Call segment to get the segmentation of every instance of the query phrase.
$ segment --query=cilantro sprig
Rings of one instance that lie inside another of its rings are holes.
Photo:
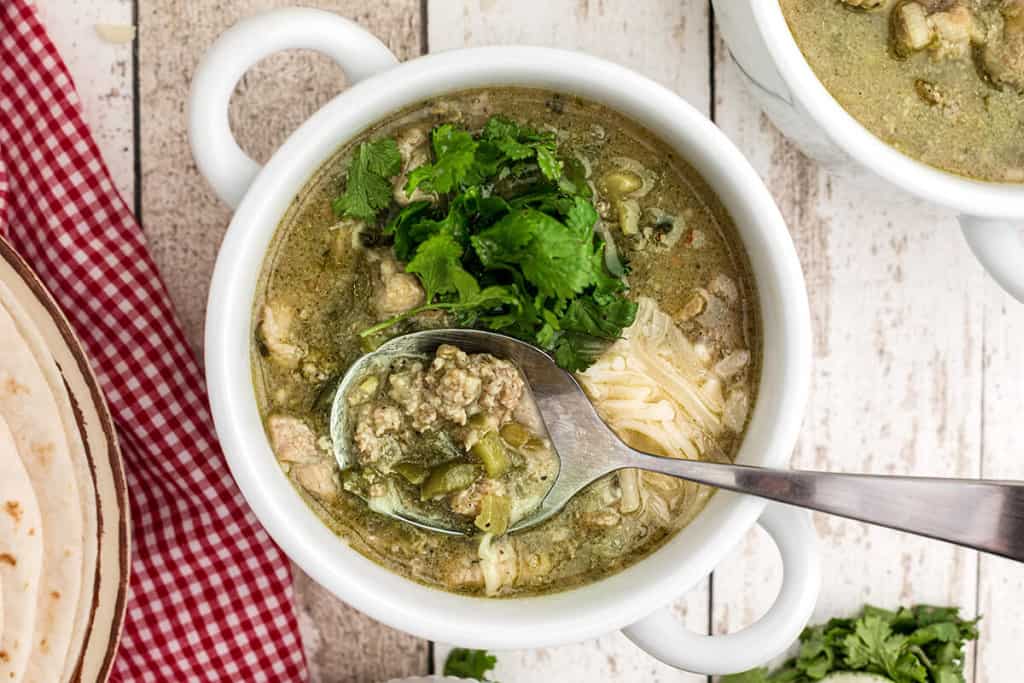
[[[761,668],[723,678],[721,683],[811,683],[837,672],[864,672],[884,677],[896,683],[964,683],[963,669],[964,647],[968,641],[978,638],[977,621],[960,619],[958,608],[923,605],[891,611],[867,605],[858,617],[832,619],[826,623],[805,629],[800,638],[801,645],[797,655],[773,673]]]
[[[585,369],[634,319],[637,305],[625,298],[624,272],[610,273],[605,265],[604,244],[595,232],[598,214],[590,200],[590,190],[578,167],[559,158],[555,133],[530,128],[496,115],[476,134],[448,122],[434,129],[431,136],[432,160],[410,171],[405,191],[410,196],[418,190],[433,199],[413,202],[393,213],[380,231],[393,241],[394,254],[422,282],[427,303],[360,332],[363,337],[377,334],[406,319],[428,310],[446,310],[459,324],[498,331],[532,342],[552,353],[560,366],[571,371]],[[378,191],[353,189],[354,176],[362,187],[378,170],[397,172],[397,164],[369,163],[387,153],[384,148],[367,150],[365,163],[361,147],[350,171],[345,195],[337,200],[349,214],[362,218],[351,207],[364,208],[355,201]],[[366,200],[372,211],[380,211],[384,205]]]
[[[349,169],[344,193],[333,201],[332,208],[337,215],[353,217],[364,220],[373,220],[380,211],[389,205],[393,197],[391,178],[399,172],[401,167],[401,156],[395,140],[385,139],[379,141],[362,143],[356,148]]]
[[[478,650],[458,648],[454,648],[450,652],[445,662],[442,675],[459,677],[481,681],[488,681],[486,674],[496,666],[496,657],[483,650]]]

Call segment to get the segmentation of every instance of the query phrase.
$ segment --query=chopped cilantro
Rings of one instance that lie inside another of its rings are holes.
[[[488,681],[487,672],[491,671],[496,664],[496,657],[485,651],[459,648],[454,648],[450,652],[445,662],[442,675],[459,677],[481,681]]]
[[[467,176],[475,161],[478,143],[468,132],[456,128],[451,124],[446,124],[434,129],[432,136],[432,143],[436,161],[432,164],[427,164],[414,169],[410,175],[405,191],[410,195],[418,186],[429,192],[446,193],[460,186]]]
[[[978,637],[977,620],[962,620],[956,607],[919,606],[891,611],[867,605],[856,619],[833,619],[824,624],[808,627],[800,636],[801,645],[797,655],[775,671],[760,668],[722,678],[722,683],[812,683],[836,672],[865,672],[886,678],[896,683],[964,683],[963,660],[965,643]]]
[[[582,167],[559,159],[555,133],[540,131],[496,115],[476,134],[448,122],[435,128],[431,136],[432,160],[412,170],[405,189],[408,196],[418,189],[429,193],[431,200],[414,201],[394,212],[379,233],[392,241],[395,255],[423,284],[427,303],[362,331],[362,336],[374,335],[406,318],[428,310],[447,310],[457,324],[495,330],[524,339],[547,350],[565,370],[581,370],[589,366],[635,317],[636,305],[624,298],[624,272],[609,273],[604,258],[604,243],[594,234],[598,217]],[[366,177],[384,178],[377,170],[397,170],[400,162],[373,165],[372,149],[365,163],[361,153],[354,161],[346,194],[337,200],[352,215],[350,194],[367,185]],[[367,202],[375,214],[390,202],[390,184],[383,204]]]
[[[373,142],[361,143],[356,150],[349,169],[344,193],[333,201],[332,208],[337,215],[353,217],[364,220],[373,220],[381,210],[387,207],[392,201],[393,193],[391,178],[399,172],[401,167],[401,157],[395,140],[385,139]]]

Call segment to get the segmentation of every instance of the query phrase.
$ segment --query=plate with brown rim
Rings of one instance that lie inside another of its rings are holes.
[[[130,568],[130,517],[124,471],[113,420],[82,346],[55,300],[29,266],[6,241],[0,238],[0,281],[13,299],[14,317],[29,328],[26,339],[35,353],[44,353],[53,359],[70,403],[69,421],[82,445],[81,449],[71,449],[72,457],[85,458],[83,463],[73,463],[77,472],[87,480],[77,488],[95,505],[95,512],[87,514],[91,522],[83,524],[84,544],[96,549],[85,554],[82,595],[87,598],[75,606],[76,626],[62,681],[106,681],[110,671],[123,625]]]

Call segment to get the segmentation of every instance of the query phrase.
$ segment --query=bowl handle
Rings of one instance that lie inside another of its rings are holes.
[[[1009,220],[979,218],[965,215],[959,218],[964,236],[973,253],[993,279],[1006,291],[1018,301],[1024,302],[1024,224],[1014,224]]]
[[[741,672],[763,664],[784,651],[796,640],[812,614],[821,581],[816,539],[808,512],[776,503],[768,503],[758,523],[765,529],[779,549],[783,564],[782,586],[774,604],[760,620],[738,632],[725,635],[698,635],[682,627],[666,607],[622,630],[627,637],[652,656],[674,667],[701,674],[716,675]]]
[[[212,186],[219,198],[232,208],[236,208],[261,166],[241,150],[230,129],[228,111],[231,96],[238,81],[251,66],[273,53],[288,49],[312,49],[326,54],[341,66],[349,80],[354,83],[397,65],[395,55],[378,39],[355,23],[330,12],[306,8],[290,8],[266,12],[240,21],[222,34],[207,51],[198,66],[192,81],[189,102],[189,135],[193,154],[200,172]]]

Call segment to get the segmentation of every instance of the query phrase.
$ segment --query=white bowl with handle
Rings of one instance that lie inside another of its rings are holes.
[[[214,418],[232,473],[254,511],[277,543],[303,570],[346,602],[386,624],[424,638],[470,647],[504,649],[548,646],[590,638],[620,628],[642,648],[673,666],[704,673],[727,673],[746,669],[779,654],[797,637],[812,612],[820,581],[815,538],[807,513],[728,492],[718,492],[695,520],[651,556],[608,578],[557,594],[509,599],[466,597],[426,587],[383,569],[348,546],[310,511],[279,468],[262,427],[251,376],[252,308],[262,261],[280,220],[298,192],[333,151],[369,127],[406,106],[447,93],[488,86],[519,86],[549,89],[598,101],[646,126],[698,170],[730,212],[749,256],[759,295],[764,332],[764,359],[759,394],[738,460],[751,465],[786,467],[795,444],[809,388],[810,324],[803,277],[787,228],[767,189],[744,157],[710,121],[669,90],[623,67],[577,53],[533,47],[495,47],[459,50],[418,58],[400,65],[384,45],[357,25],[332,14],[310,9],[285,9],[246,19],[221,35],[196,69],[189,106],[190,134],[196,164],[220,197],[236,210],[217,259],[206,321],[206,369]],[[271,53],[290,48],[315,49],[335,59],[354,84],[300,126],[262,168],[241,151],[228,128],[228,103],[235,84],[248,68]],[[763,619],[736,634],[709,636],[689,632],[671,617],[666,605],[705,578],[755,523],[763,526],[778,546],[784,563],[783,589]]]
[[[790,32],[778,0],[713,0],[716,20],[733,57],[741,69],[756,100],[776,126],[799,145],[802,150],[828,168],[841,171],[853,166],[863,167],[883,180],[890,186],[958,212],[963,233],[970,248],[991,276],[1016,299],[1024,302],[1024,183],[1003,183],[974,180],[932,167],[903,154],[868,131],[833,98],[811,69]]]

